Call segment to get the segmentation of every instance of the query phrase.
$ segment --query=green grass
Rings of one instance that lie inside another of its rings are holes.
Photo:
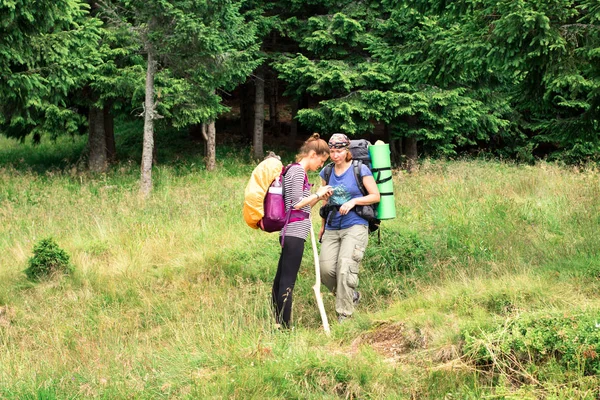
[[[226,145],[218,147],[218,171],[207,173],[198,149],[180,145],[184,136],[166,138],[153,174],[155,192],[145,203],[138,197],[139,171],[135,124],[121,124],[119,162],[105,174],[87,174],[78,162],[85,143],[82,138],[42,141],[40,147],[0,138],[0,398],[299,398],[554,398],[597,398],[600,381],[594,373],[600,350],[585,340],[597,338],[594,319],[600,309],[600,247],[596,236],[600,228],[600,175],[594,167],[576,170],[545,163],[529,166],[489,161],[424,161],[419,171],[411,176],[396,170],[394,178],[397,218],[383,223],[380,245],[372,235],[360,275],[363,298],[354,319],[342,325],[335,323],[332,295],[323,298],[332,324],[332,337],[324,336],[313,293],[314,271],[312,251],[308,243],[295,293],[293,332],[276,331],[269,310],[270,287],[279,253],[276,235],[250,230],[241,219],[242,192],[252,167],[247,153]],[[50,236],[70,255],[75,271],[72,276],[32,284],[23,273],[37,241]]]

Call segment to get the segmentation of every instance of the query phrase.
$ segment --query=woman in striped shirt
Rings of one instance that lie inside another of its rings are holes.
[[[305,211],[307,218],[292,221],[285,226],[280,235],[280,241],[282,248],[277,270],[272,289],[272,300],[276,323],[285,328],[290,327],[293,289],[295,285],[303,254],[305,242],[309,232],[311,223],[309,217],[311,207],[321,200],[327,200],[332,192],[331,187],[327,185],[319,188],[316,193],[311,194],[306,173],[310,171],[315,171],[321,168],[329,156],[329,146],[324,140],[320,139],[319,133],[315,133],[304,143],[296,157],[296,162],[287,168],[283,180],[283,189],[286,211],[291,209]]]

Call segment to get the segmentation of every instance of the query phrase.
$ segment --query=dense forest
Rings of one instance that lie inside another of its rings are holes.
[[[313,0],[271,1],[107,0],[0,0],[0,134],[16,138],[83,134],[88,135],[88,165],[91,171],[104,171],[115,157],[114,122],[135,118],[144,120],[142,169],[143,191],[149,192],[155,124],[184,129],[206,141],[206,168],[215,169],[215,142],[229,134],[257,158],[263,157],[265,143],[280,137],[288,144],[307,132],[343,132],[353,136],[378,136],[391,143],[393,160],[410,168],[418,156],[453,156],[459,154],[481,154],[530,162],[538,158],[575,163],[598,160],[600,152],[600,3],[594,0],[429,0],[385,1]]]

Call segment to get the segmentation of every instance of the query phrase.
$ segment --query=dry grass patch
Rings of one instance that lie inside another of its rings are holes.
[[[362,345],[368,345],[388,360],[396,362],[407,358],[407,355],[414,351],[422,350],[426,349],[430,340],[427,333],[421,331],[413,328],[409,328],[402,322],[380,322],[375,324],[373,330],[362,334],[352,342],[352,347],[356,348]]]

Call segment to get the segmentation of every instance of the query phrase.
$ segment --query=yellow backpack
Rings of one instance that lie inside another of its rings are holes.
[[[277,156],[271,156],[264,160],[255,167],[246,186],[243,208],[243,216],[245,221],[252,229],[259,229],[259,223],[264,216],[264,200],[267,192],[271,184],[281,173],[283,168],[283,164]]]

